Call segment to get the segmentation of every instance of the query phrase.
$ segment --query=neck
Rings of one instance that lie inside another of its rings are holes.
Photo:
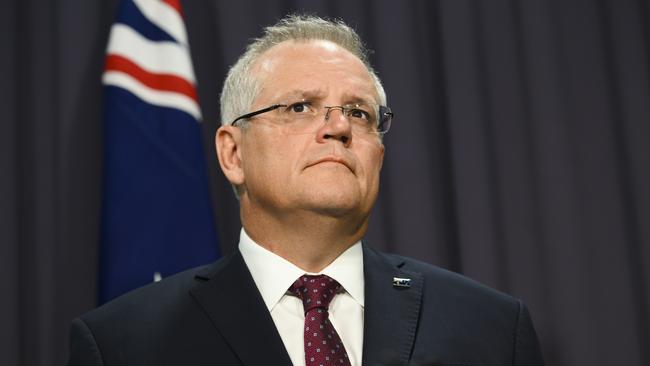
[[[242,205],[241,212],[241,218],[242,224],[247,233],[255,242],[297,266],[307,272],[317,273],[331,263],[342,253],[362,238],[367,228],[369,218],[365,217],[361,220],[341,217],[333,217],[311,212],[294,212],[288,215],[262,215],[259,210],[246,209],[247,205]]]

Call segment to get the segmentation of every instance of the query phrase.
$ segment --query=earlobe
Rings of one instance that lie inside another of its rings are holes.
[[[244,183],[244,178],[241,155],[241,131],[239,128],[228,125],[219,127],[216,134],[215,141],[217,155],[222,171],[231,184],[238,186]]]

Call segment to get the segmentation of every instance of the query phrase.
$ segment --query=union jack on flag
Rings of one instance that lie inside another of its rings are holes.
[[[122,0],[110,34],[103,77],[104,91],[104,171],[99,286],[99,302],[103,303],[129,290],[190,267],[212,261],[217,257],[218,247],[209,191],[201,134],[201,117],[188,41],[179,0]]]

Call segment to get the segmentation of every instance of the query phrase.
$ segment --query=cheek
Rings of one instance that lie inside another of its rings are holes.
[[[369,192],[371,191],[377,190],[379,182],[380,173],[383,161],[383,146],[381,149],[373,148],[366,152],[362,161],[362,165],[364,169],[364,177],[367,182]]]
[[[271,168],[274,164],[272,160],[273,156],[270,145],[267,141],[259,136],[253,131],[248,131],[248,135],[246,137],[246,141],[243,146],[242,155],[245,178],[250,185],[254,184],[259,186],[258,182],[266,180],[272,170]]]
[[[269,138],[269,132],[263,136],[259,134],[249,141],[245,151],[245,167],[247,176],[262,185],[284,182],[290,179],[293,169],[292,164],[295,164],[297,159],[300,155],[296,150],[299,146],[293,142],[280,138]]]
[[[366,157],[366,160],[372,170],[379,172],[382,166],[384,153],[384,145],[380,144],[369,144],[364,152],[364,156]]]

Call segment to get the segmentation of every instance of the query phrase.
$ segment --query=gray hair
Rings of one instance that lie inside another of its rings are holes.
[[[340,20],[327,20],[316,16],[290,15],[281,20],[275,25],[265,28],[263,36],[254,40],[247,48],[245,52],[230,69],[226,78],[220,98],[221,115],[222,125],[228,125],[239,116],[248,113],[261,89],[260,81],[252,75],[251,67],[265,51],[285,41],[294,40],[324,40],[329,41],[347,50],[361,60],[374,80],[380,104],[386,105],[386,95],[380,80],[370,64],[367,57],[368,52],[358,34],[350,27]]]

